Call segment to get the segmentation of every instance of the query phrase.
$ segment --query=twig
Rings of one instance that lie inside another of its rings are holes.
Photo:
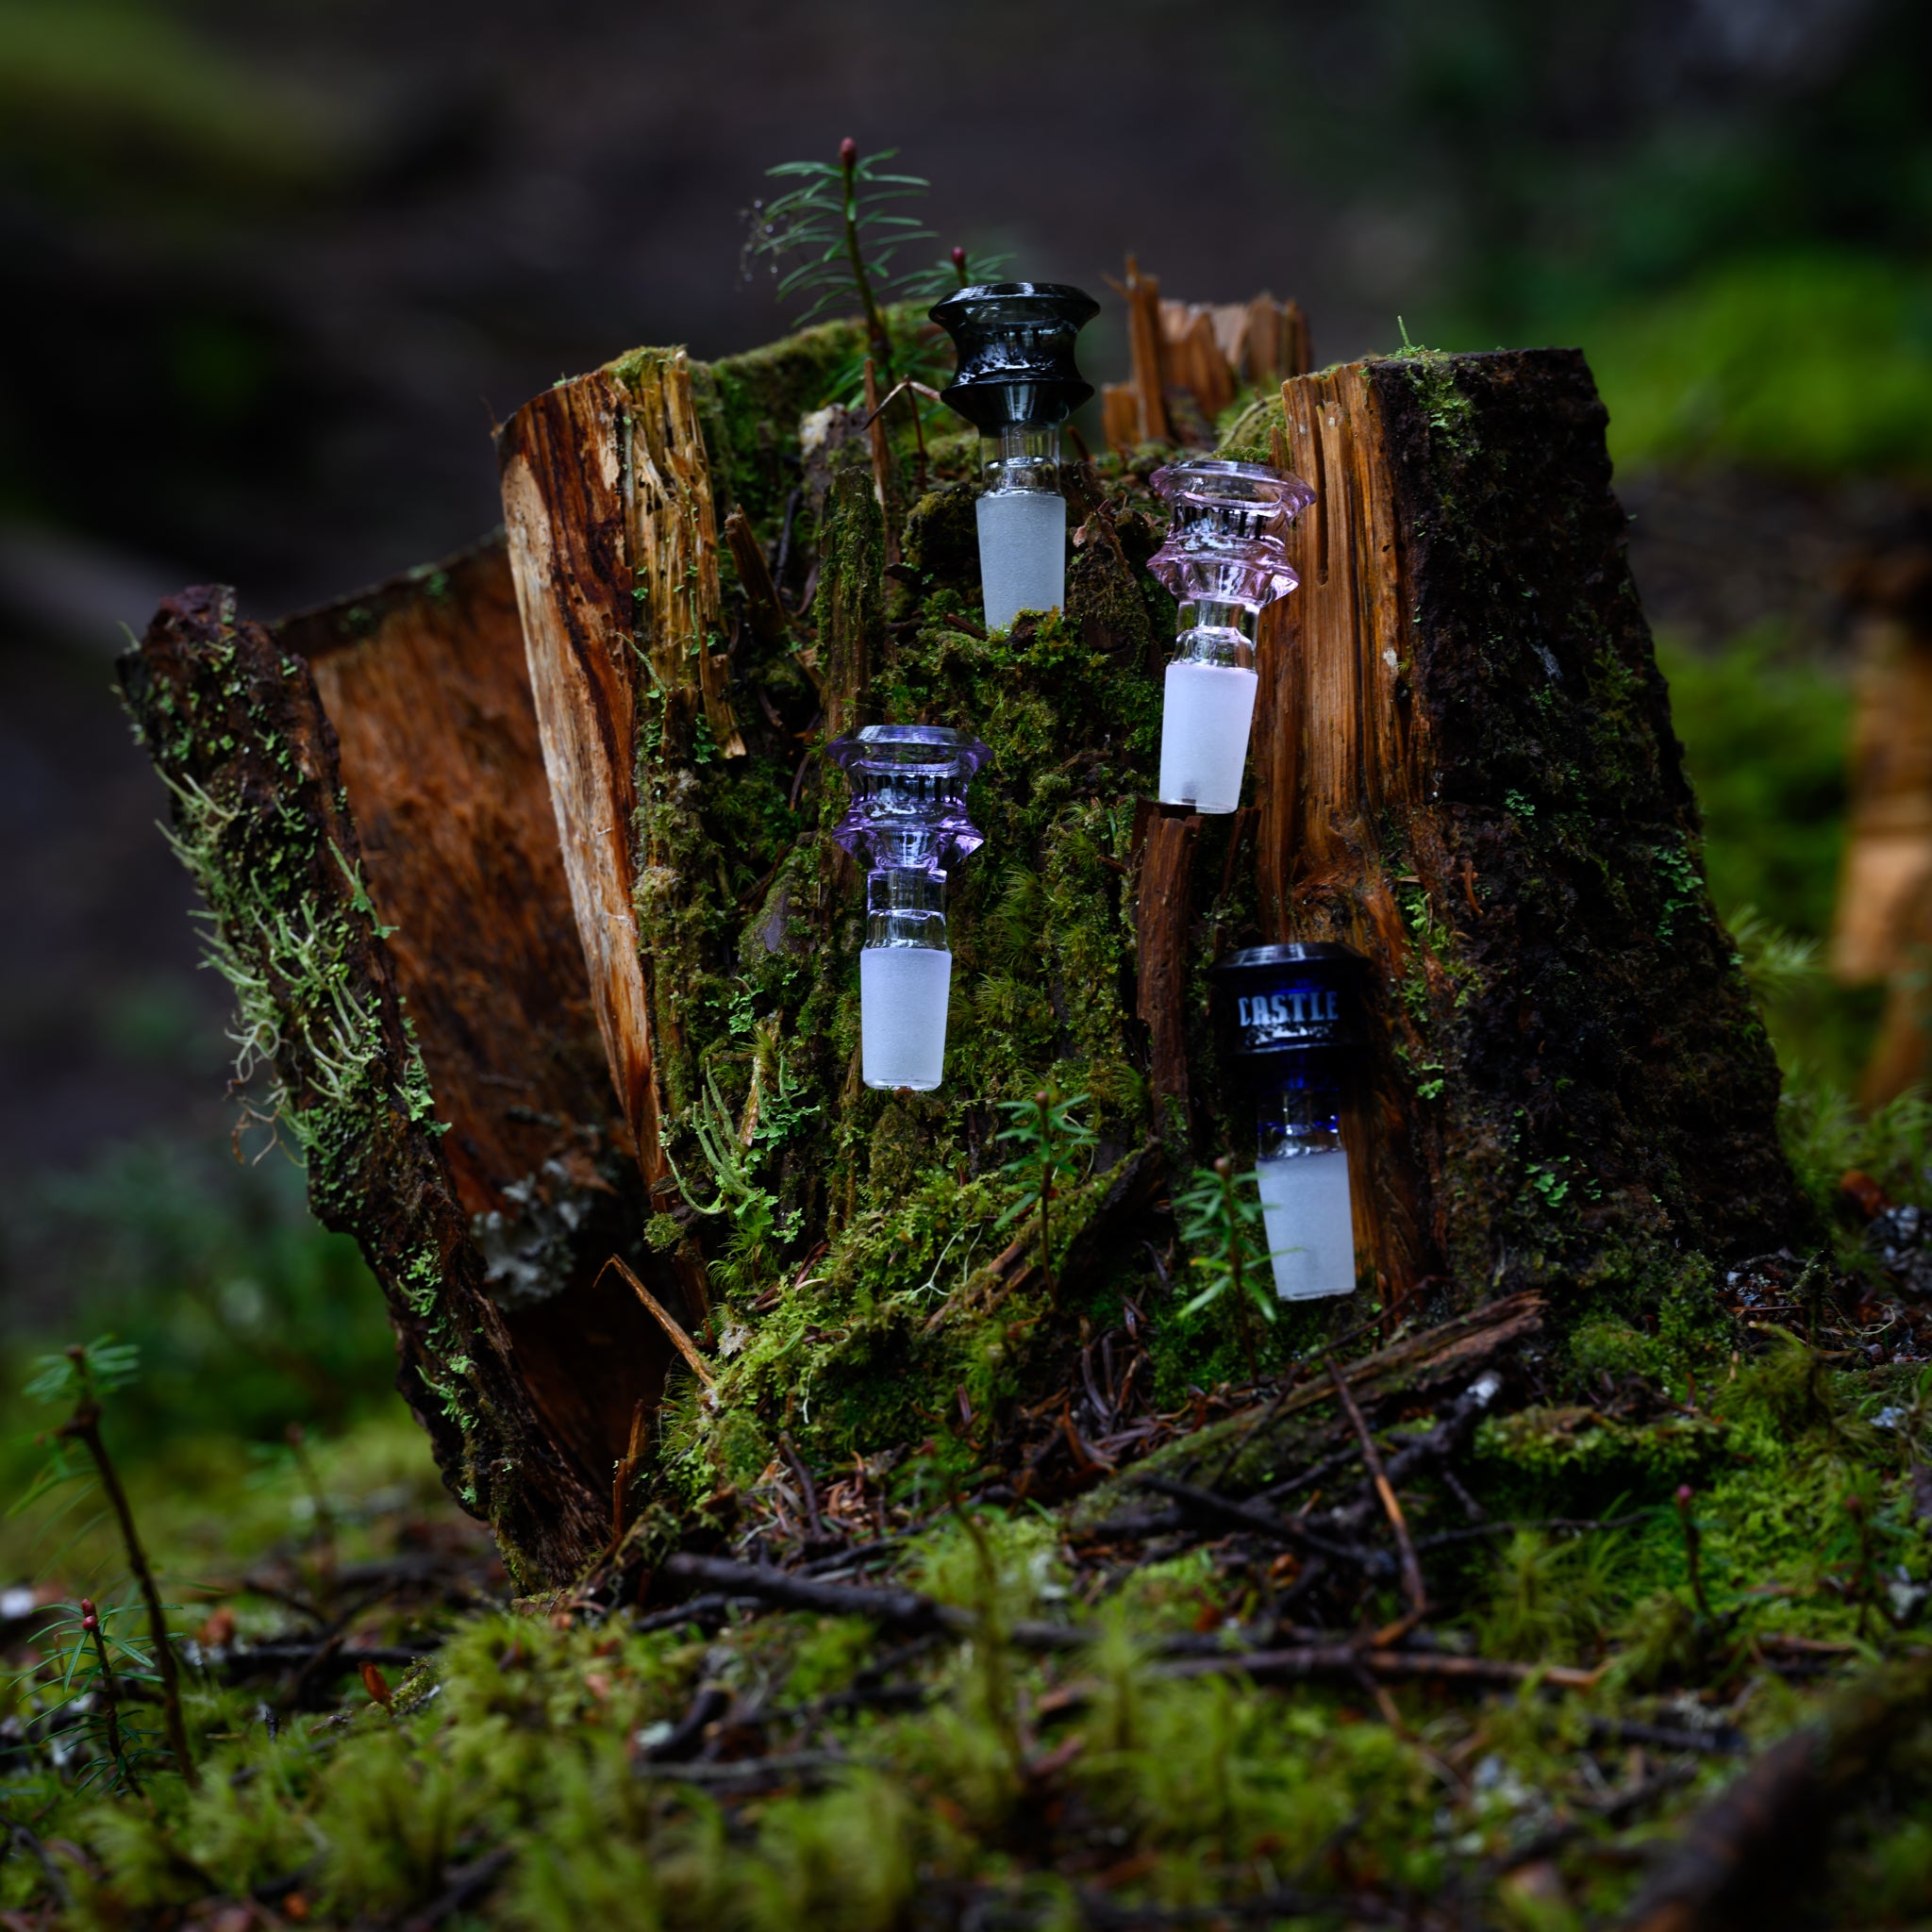
[[[1588,1730],[1592,1741],[1650,1745],[1657,1749],[1717,1756],[1738,1755],[1747,1747],[1741,1734],[1727,1726],[1723,1731],[1701,1732],[1609,1718],[1592,1718]]]
[[[869,439],[874,495],[878,503],[885,532],[885,558],[888,565],[898,562],[898,546],[891,524],[890,446],[884,424],[879,420],[883,405],[878,402],[878,390],[874,358],[868,355],[864,366],[864,395],[868,412],[866,423]]]
[[[809,1472],[797,1452],[789,1432],[780,1432],[779,1442],[781,1453],[799,1485],[810,1534],[814,1542],[821,1542],[826,1539],[815,1486]]]
[[[702,1741],[705,1730],[730,1707],[730,1694],[716,1684],[707,1683],[702,1685],[686,1712],[663,1740],[644,1754],[648,1761],[655,1763],[679,1762],[691,1757]]]
[[[630,1626],[634,1634],[642,1635],[689,1624],[704,1624],[722,1620],[729,1611],[730,1598],[722,1592],[711,1592],[693,1597],[681,1604],[636,1619]]]
[[[1651,1512],[1641,1511],[1607,1519],[1553,1518],[1488,1522],[1437,1534],[1422,1539],[1416,1547],[1429,1551],[1464,1542],[1523,1531],[1553,1531],[1582,1535],[1632,1526],[1647,1520]]]
[[[669,1579],[708,1585],[724,1598],[743,1597],[824,1615],[864,1617],[884,1626],[917,1634],[932,1632],[966,1637],[981,1631],[981,1620],[974,1612],[906,1589],[824,1583],[771,1566],[679,1552],[669,1558],[657,1574]],[[1088,1627],[1023,1621],[1007,1627],[1002,1635],[1017,1649],[1043,1652],[1075,1651],[1095,1642],[1097,1632]]]
[[[332,1636],[318,1645],[267,1642],[222,1654],[209,1659],[227,1680],[236,1681],[301,1667],[305,1680],[326,1665],[338,1666],[341,1674],[359,1670],[365,1664],[404,1668],[435,1654],[434,1647],[377,1646],[347,1646]]]
[[[1691,1780],[1696,1774],[1692,1766],[1669,1766],[1652,1777],[1596,1801],[1585,1803],[1588,1819],[1620,1825],[1657,1798],[1663,1797]],[[1511,1849],[1485,1862],[1483,1871],[1492,1878],[1546,1859],[1584,1833],[1588,1820],[1570,1817],[1537,1833]]]
[[[671,1341],[707,1388],[715,1388],[715,1377],[688,1334],[657,1299],[621,1257],[612,1255],[597,1278],[614,1267],[631,1287],[647,1310],[658,1323]]]
[[[337,1553],[337,1526],[325,1489],[307,1448],[306,1432],[300,1423],[290,1422],[285,1433],[299,1476],[308,1492],[313,1511],[315,1533],[317,1595],[326,1614],[333,1590]]]
[[[1398,1545],[1404,1583],[1413,1612],[1420,1618],[1426,1603],[1426,1591],[1417,1554],[1398,1499],[1387,1474],[1365,1419],[1337,1363],[1331,1356],[1325,1363],[1339,1400],[1360,1443],[1363,1460],[1392,1527]]]
[[[614,1554],[623,1544],[626,1524],[626,1503],[628,1490],[643,1453],[647,1417],[645,1403],[641,1397],[634,1407],[625,1455],[618,1461],[613,1474],[611,1515],[611,1550]]]
[[[968,1613],[909,1590],[823,1583],[768,1566],[680,1552],[670,1557],[658,1573],[667,1578],[703,1585],[730,1595],[748,1596],[783,1607],[833,1615],[860,1616],[895,1628],[921,1630],[941,1627],[970,1629],[976,1621]]]
[[[1685,1542],[1691,1592],[1698,1612],[1707,1622],[1714,1621],[1703,1581],[1701,1567],[1701,1534],[1693,1513],[1694,1493],[1690,1484],[1681,1484],[1675,1492],[1674,1500]]]

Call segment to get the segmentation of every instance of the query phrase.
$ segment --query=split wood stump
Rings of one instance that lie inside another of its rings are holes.
[[[690,1509],[758,1479],[783,1430],[825,1463],[975,1428],[1059,1385],[1085,1320],[1135,1302],[1173,1387],[1234,1372],[1224,1311],[1181,1320],[1168,1184],[1225,1149],[1246,1160],[1253,1107],[1219,1048],[1206,969],[1232,947],[1289,937],[1343,940],[1370,959],[1374,1048],[1351,1120],[1362,1292],[1283,1323],[1284,1347],[1361,1321],[1375,1294],[1404,1313],[1448,1315],[1530,1287],[1573,1311],[1606,1294],[1635,1315],[1707,1261],[1805,1240],[1808,1211],[1778,1149],[1775,1063],[1703,884],[1697,819],[1627,565],[1593,386],[1580,356],[1559,351],[1374,360],[1285,382],[1274,437],[1318,494],[1295,531],[1304,585],[1264,620],[1250,808],[1220,821],[1151,808],[1169,603],[1142,568],[1160,533],[1145,477],[1117,459],[1069,476],[1075,535],[1065,616],[979,634],[970,437],[934,442],[924,494],[906,443],[880,471],[856,416],[820,407],[859,336],[839,324],[714,366],[646,350],[534,398],[500,433],[508,541],[276,626],[241,622],[219,591],[170,599],[122,671],[132,709],[174,796],[175,840],[206,891],[260,1112],[306,1160],[318,1216],[360,1241],[398,1328],[402,1387],[464,1505],[492,1523],[520,1576],[568,1582],[627,1533],[660,1551]],[[876,717],[973,727],[994,751],[971,797],[988,842],[952,883],[953,998],[946,1088],[932,1095],[867,1091],[857,1069],[862,880],[828,836],[844,794],[819,754],[828,735]],[[999,1109],[1044,1086],[1086,1096],[1093,1171],[1056,1202],[1051,1252],[1014,1203]]]

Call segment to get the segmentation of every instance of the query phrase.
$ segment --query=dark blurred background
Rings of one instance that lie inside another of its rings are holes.
[[[7,264],[0,418],[0,1329],[190,1308],[182,1373],[240,1348],[272,1379],[261,1410],[298,1403],[290,1345],[352,1382],[387,1346],[350,1258],[304,1231],[293,1175],[228,1159],[224,988],[197,967],[189,889],[153,826],[162,797],[111,696],[111,656],[165,591],[215,577],[261,616],[319,601],[466,543],[498,519],[491,428],[533,390],[641,341],[683,341],[710,356],[783,333],[770,281],[740,282],[741,216],[772,162],[831,154],[846,133],[932,180],[924,212],[944,242],[1011,252],[1017,273],[1100,287],[1131,248],[1171,296],[1226,302],[1267,289],[1304,303],[1324,362],[1412,340],[1443,348],[1580,341],[1603,384],[1638,566],[1707,809],[1712,881],[1727,915],[1752,906],[1793,944],[1780,1039],[1788,1058],[1848,1086],[1876,1005],[1804,980],[1804,941],[1826,931],[1842,831],[1852,571],[1923,518],[1932,462],[1932,115],[1924,0],[979,0],[664,6],[650,0],[0,0],[0,258]],[[1089,374],[1125,374],[1117,309],[1089,331]]]

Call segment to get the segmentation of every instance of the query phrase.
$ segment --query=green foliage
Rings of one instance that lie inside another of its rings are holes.
[[[1213,1546],[1100,1581],[1069,1562],[1064,1522],[1050,1511],[943,1510],[900,1557],[898,1577],[980,1620],[974,1641],[915,1649],[925,1708],[838,1707],[881,1657],[881,1639],[860,1621],[799,1614],[730,1621],[711,1638],[553,1614],[542,1605],[443,1617],[441,1652],[380,1711],[353,1685],[340,1712],[270,1733],[254,1714],[258,1692],[196,1691],[208,1775],[192,1794],[155,1761],[145,1800],[83,1786],[92,1758],[8,1776],[8,1804],[31,1803],[39,1835],[74,1842],[92,1864],[62,1860],[82,1925],[121,1925],[295,1882],[313,1924],[408,1920],[484,1857],[501,1868],[469,1908],[475,1923],[558,1930],[590,1923],[669,1932],[729,1925],[816,1932],[898,1926],[917,1900],[996,1900],[1026,1926],[1070,1924],[1060,1860],[1104,1856],[1124,1909],[1194,1914],[1274,1888],[1435,1898],[1453,1880],[1486,1923],[1513,1923],[1492,1889],[1493,1861],[1616,1774],[1612,1749],[1579,1770],[1593,1717],[1684,1724],[1660,1698],[1716,1671],[1750,1673],[1754,1632],[1890,1643],[1898,1576],[1926,1580],[1932,1561],[1890,1429],[1858,1426],[1869,1386],[1790,1341],[1724,1382],[1714,1421],[1730,1451],[1695,1502],[1712,1605],[1728,1635],[1698,1616],[1665,1455],[1644,1457],[1634,1524],[1613,1533],[1521,1529],[1496,1548],[1474,1542],[1464,1573],[1440,1550],[1426,1558],[1444,1641],[1491,1656],[1611,1665],[1596,1690],[1563,1699],[1399,1694],[1403,1733],[1366,1714],[1355,1686],[1296,1685],[1287,1693],[1234,1676],[1178,1682],[1163,1674],[1158,1638],[1196,1632],[1251,1589]],[[710,1794],[647,1758],[708,1684],[750,1706],[808,1711],[810,1751],[837,1759],[748,1802]],[[1893,1898],[1920,1868],[1906,1814],[1878,1816],[1842,1849],[1836,1885],[1861,1898]],[[1662,1361],[1656,1342],[1600,1316],[1572,1340],[1577,1361],[1633,1376]],[[1757,1744],[1810,1716],[1815,1690],[1768,1682],[1736,1707]],[[1042,1659],[1005,1641],[1019,1622],[1058,1616],[1094,1631],[1084,1657]],[[1481,1459],[1470,1475],[1492,1514],[1516,1507],[1524,1464],[1515,1455]],[[1539,1507],[1601,1499],[1557,1457]],[[45,1898],[38,1866],[10,1860],[9,1907]],[[1423,1487],[1404,1493],[1420,1537],[1441,1525],[1442,1503]],[[1588,1854],[1559,1857],[1573,1887],[1595,1884]],[[1704,1794],[1694,1784],[1654,1801],[1683,1813]],[[1646,1812],[1622,1844],[1653,1831]]]
[[[1840,1176],[1853,1168],[1865,1172],[1895,1199],[1920,1204],[1932,1199],[1932,1102],[1911,1091],[1868,1114],[1861,1113],[1842,1089],[1802,1065],[1792,1072],[1782,1095],[1780,1122],[1785,1146],[1799,1177],[1823,1213],[1832,1208]],[[1842,1257],[1850,1261],[1857,1252],[1856,1241],[1846,1241]]]
[[[1764,627],[1740,635],[1717,652],[1698,652],[1667,634],[1658,640],[1658,662],[1670,683],[1673,725],[1685,743],[1687,767],[1704,818],[1706,868],[1719,909],[1728,918],[1750,907],[1770,922],[1804,937],[1821,938],[1829,925],[1844,837],[1845,744],[1852,706],[1844,676],[1792,653],[1776,628]]]
[[[1610,444],[1620,466],[1716,460],[1824,476],[1889,470],[1923,474],[1932,441],[1932,281],[1921,266],[1820,247],[1722,258],[1664,295],[1601,319],[1587,335],[1591,361],[1611,413]]]
[[[1852,702],[1844,675],[1792,652],[1777,629],[1761,626],[1711,652],[1695,651],[1665,633],[1657,641],[1658,663],[1670,681],[1673,725],[1684,743],[1687,772],[1696,791],[1705,828],[1703,858],[1714,902],[1729,926],[1786,1067],[1807,1062],[1829,1084],[1847,1089],[1855,1082],[1877,1009],[1874,991],[1840,988],[1809,967],[1831,924],[1844,841],[1846,799],[1845,748]]]
[[[139,1142],[108,1152],[90,1171],[44,1184],[14,1235],[17,1269],[43,1274],[59,1285],[63,1321],[85,1331],[109,1330],[141,1354],[142,1378],[118,1391],[117,1413],[149,1450],[208,1429],[278,1439],[290,1420],[334,1425],[389,1397],[395,1350],[378,1292],[351,1239],[324,1232],[308,1213],[299,1172],[282,1158],[238,1165],[224,1143],[200,1149]]]
[[[1761,915],[1754,906],[1745,905],[1728,921],[1739,962],[1756,997],[1762,1006],[1774,1007],[1816,978],[1820,972],[1818,940],[1790,933]]]
[[[1569,1662],[1595,1651],[1607,1634],[1607,1609],[1616,1599],[1616,1580],[1627,1558],[1623,1538],[1615,1533],[1559,1538],[1533,1530],[1517,1530],[1505,1542],[1496,1558],[1491,1598],[1475,1624],[1477,1643],[1485,1655]]]
[[[768,177],[798,184],[750,210],[744,266],[764,258],[777,275],[779,263],[791,256],[804,258],[777,277],[779,296],[810,298],[797,320],[802,326],[819,319],[842,301],[855,300],[869,311],[891,286],[893,258],[904,245],[934,239],[916,218],[890,210],[888,204],[923,194],[930,184],[921,176],[887,172],[883,164],[896,158],[896,148],[861,156],[854,149],[835,162],[802,160],[780,163],[767,169]]]
[[[1002,1171],[1019,1184],[1022,1191],[998,1219],[1000,1227],[1031,1213],[1039,1218],[1042,1268],[1051,1279],[1054,1272],[1050,1219],[1050,1204],[1089,1168],[1097,1137],[1091,1127],[1074,1118],[1074,1109],[1087,1105],[1091,1096],[1083,1091],[1062,1099],[1043,1088],[1027,1100],[1000,1103],[1011,1124],[995,1138],[1001,1143],[1011,1143],[1018,1149]]]
[[[142,1649],[115,1625],[138,1619],[142,1613],[135,1604],[95,1606],[90,1599],[50,1605],[37,1637],[42,1655],[35,1663],[12,1674],[8,1689],[16,1712],[48,1728],[58,1728],[75,1767],[75,1790],[103,1789],[139,1792],[144,1781],[172,1764],[163,1729],[138,1713],[158,1698],[161,1680],[151,1651]],[[120,1703],[131,1686],[142,1687],[135,1694],[148,1700],[132,1711]]]
[[[131,1386],[140,1376],[140,1352],[138,1346],[116,1342],[108,1335],[91,1343],[56,1355],[43,1356],[35,1360],[35,1372],[23,1391],[28,1399],[45,1405],[72,1406]]]
[[[770,1112],[760,1111],[748,1137],[743,1135],[721,1094],[715,1072],[706,1068],[704,1095],[686,1112],[686,1124],[699,1146],[717,1194],[708,1206],[693,1199],[674,1159],[671,1167],[688,1207],[702,1217],[729,1216],[733,1224],[722,1277],[726,1286],[750,1284],[770,1263],[774,1241],[784,1244],[794,1238],[802,1216],[797,1211],[780,1218],[777,1197],[752,1176],[766,1151],[818,1110],[805,1104],[787,1079],[782,1056],[773,1049],[778,1072]]]
[[[1190,1266],[1205,1277],[1206,1286],[1176,1311],[1182,1319],[1230,1294],[1238,1304],[1245,1299],[1265,1321],[1274,1321],[1278,1310],[1265,1267],[1268,1258],[1256,1234],[1263,1223],[1255,1170],[1237,1173],[1225,1157],[1210,1168],[1196,1168],[1187,1190],[1174,1195],[1174,1206],[1183,1242],[1191,1248],[1204,1248],[1208,1252],[1191,1256]]]

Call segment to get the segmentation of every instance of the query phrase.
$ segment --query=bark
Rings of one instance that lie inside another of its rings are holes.
[[[1284,386],[1290,460],[1318,493],[1292,540],[1302,587],[1264,614],[1255,754],[1262,923],[1270,938],[1341,940],[1373,961],[1377,1049],[1349,1133],[1358,1173],[1357,1237],[1395,1295],[1448,1282],[1461,1298],[1571,1272],[1585,1279],[1627,1276],[1632,1257],[1674,1246],[1720,1255],[1805,1240],[1811,1221],[1776,1138],[1776,1064],[1703,881],[1699,822],[1628,565],[1603,437],[1606,415],[1579,353],[1541,351],[1355,363]]]

